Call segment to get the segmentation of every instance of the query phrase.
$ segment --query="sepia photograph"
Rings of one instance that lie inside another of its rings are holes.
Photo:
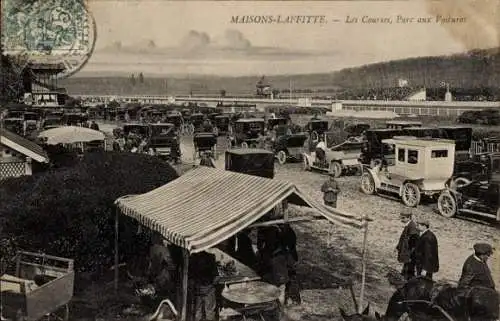
[[[0,321],[378,321],[500,321],[500,54],[500,0],[353,0],[349,1],[83,0],[2,0],[1,7],[0,122]]]

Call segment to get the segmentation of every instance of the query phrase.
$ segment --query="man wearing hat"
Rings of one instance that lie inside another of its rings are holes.
[[[433,273],[439,272],[439,270],[438,241],[434,233],[429,229],[430,223],[426,218],[420,218],[417,222],[417,226],[420,232],[420,236],[415,247],[415,261],[417,273],[417,276],[422,276],[432,280]]]
[[[419,237],[419,230],[417,229],[417,225],[414,220],[414,216],[412,212],[407,211],[400,213],[400,217],[401,221],[405,226],[400,236],[398,244],[396,248],[398,255],[398,262],[403,263],[403,269],[401,273],[405,278],[406,280],[410,280],[411,278],[415,277],[415,260],[414,253],[415,247]]]
[[[495,285],[489,268],[487,264],[487,260],[493,254],[493,249],[491,245],[486,243],[478,243],[474,245],[474,254],[468,257],[464,263],[460,280],[458,286],[460,288],[480,286],[495,289]]]
[[[337,202],[337,196],[340,191],[338,184],[335,179],[335,176],[332,172],[328,175],[330,176],[329,180],[324,183],[321,188],[321,190],[324,194],[324,204],[331,207],[336,208]]]

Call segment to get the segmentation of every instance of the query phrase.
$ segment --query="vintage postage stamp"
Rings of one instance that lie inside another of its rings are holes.
[[[63,63],[66,69],[59,76],[66,77],[76,72],[83,67],[90,57],[94,48],[96,37],[96,26],[92,15],[83,0],[35,0],[29,1],[7,0],[2,3],[2,52],[11,56],[23,56],[27,62],[38,63]]]

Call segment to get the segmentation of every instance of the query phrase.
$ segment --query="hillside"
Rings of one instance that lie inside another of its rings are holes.
[[[301,91],[312,91],[325,94],[352,89],[367,88],[383,88],[396,86],[398,79],[408,79],[410,87],[439,87],[443,81],[448,82],[452,88],[458,88],[499,87],[500,81],[500,48],[484,50],[476,50],[461,54],[446,56],[413,58],[379,63],[327,73],[289,76],[268,76],[268,81],[274,88],[278,88],[283,92],[288,92],[291,79],[294,92]],[[155,78],[150,78],[146,75],[143,83],[132,84],[129,78],[123,77],[74,77],[60,81],[60,85],[66,87],[69,93],[74,95],[83,94],[108,94],[112,95],[137,94],[194,94],[211,94],[218,95],[223,88],[227,95],[254,95],[257,77],[237,77],[195,76]]]

